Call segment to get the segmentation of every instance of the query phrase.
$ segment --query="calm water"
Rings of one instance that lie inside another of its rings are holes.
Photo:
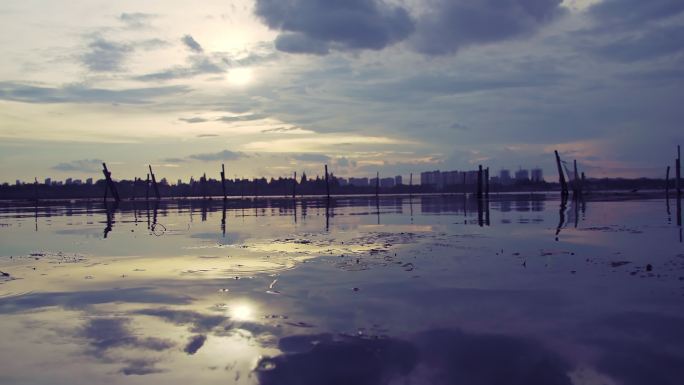
[[[462,197],[339,198],[327,206],[322,199],[237,201],[127,202],[111,208],[98,203],[0,205],[0,270],[10,275],[0,278],[0,384],[10,384],[406,384],[682,384],[684,380],[684,248],[674,200],[602,200],[564,206],[552,195],[514,195],[494,197],[486,206]]]

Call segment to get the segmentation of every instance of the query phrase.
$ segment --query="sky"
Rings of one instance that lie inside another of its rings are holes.
[[[228,177],[276,177],[304,171],[309,175],[322,174],[324,163],[338,176],[404,175],[429,170],[471,170],[482,164],[493,170],[541,167],[547,180],[555,180],[554,148],[567,160],[576,159],[588,177],[664,177],[666,165],[673,165],[677,143],[684,143],[684,2],[677,0],[277,0],[193,1],[3,0],[0,11],[0,181],[101,177],[101,163],[106,161],[115,179],[145,177],[149,163],[159,178],[188,180],[192,176],[217,177],[224,162]]]

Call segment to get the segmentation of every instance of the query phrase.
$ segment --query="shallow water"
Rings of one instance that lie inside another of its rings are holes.
[[[331,205],[320,199],[275,199],[214,201],[124,202],[117,206],[83,202],[26,205],[0,204],[0,270],[10,275],[0,278],[0,384],[159,383],[334,384],[680,384],[684,375],[684,247],[674,201],[605,199],[562,206],[555,195],[498,195],[485,205],[464,196],[431,196],[334,199]]]

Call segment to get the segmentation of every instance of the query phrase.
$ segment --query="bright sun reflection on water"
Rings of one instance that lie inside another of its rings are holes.
[[[227,76],[227,80],[233,85],[242,86],[246,85],[253,80],[253,70],[249,68],[237,68],[230,70]]]
[[[232,319],[240,321],[245,321],[252,320],[254,316],[254,310],[252,306],[248,304],[242,303],[232,306],[229,311],[230,315]]]

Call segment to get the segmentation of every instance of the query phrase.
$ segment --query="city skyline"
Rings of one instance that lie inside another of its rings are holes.
[[[509,165],[533,165],[551,176],[555,169],[553,151],[576,161],[592,177],[661,177],[672,162],[672,144],[684,142],[681,69],[683,7],[679,1],[593,0],[514,0],[503,2],[361,0],[332,8],[317,0],[285,0],[280,7],[270,0],[202,1],[201,6],[167,1],[134,2],[129,1],[3,2],[0,7],[3,53],[0,63],[0,180],[83,177],[99,172],[101,161],[112,165],[120,179],[141,176],[148,163],[171,180],[202,174],[226,162],[230,175],[278,177],[294,170],[314,170],[324,162],[341,175],[371,175],[379,169],[396,176],[428,169],[472,169],[482,162],[494,170]],[[464,13],[491,21],[492,29],[483,30],[461,18]]]

